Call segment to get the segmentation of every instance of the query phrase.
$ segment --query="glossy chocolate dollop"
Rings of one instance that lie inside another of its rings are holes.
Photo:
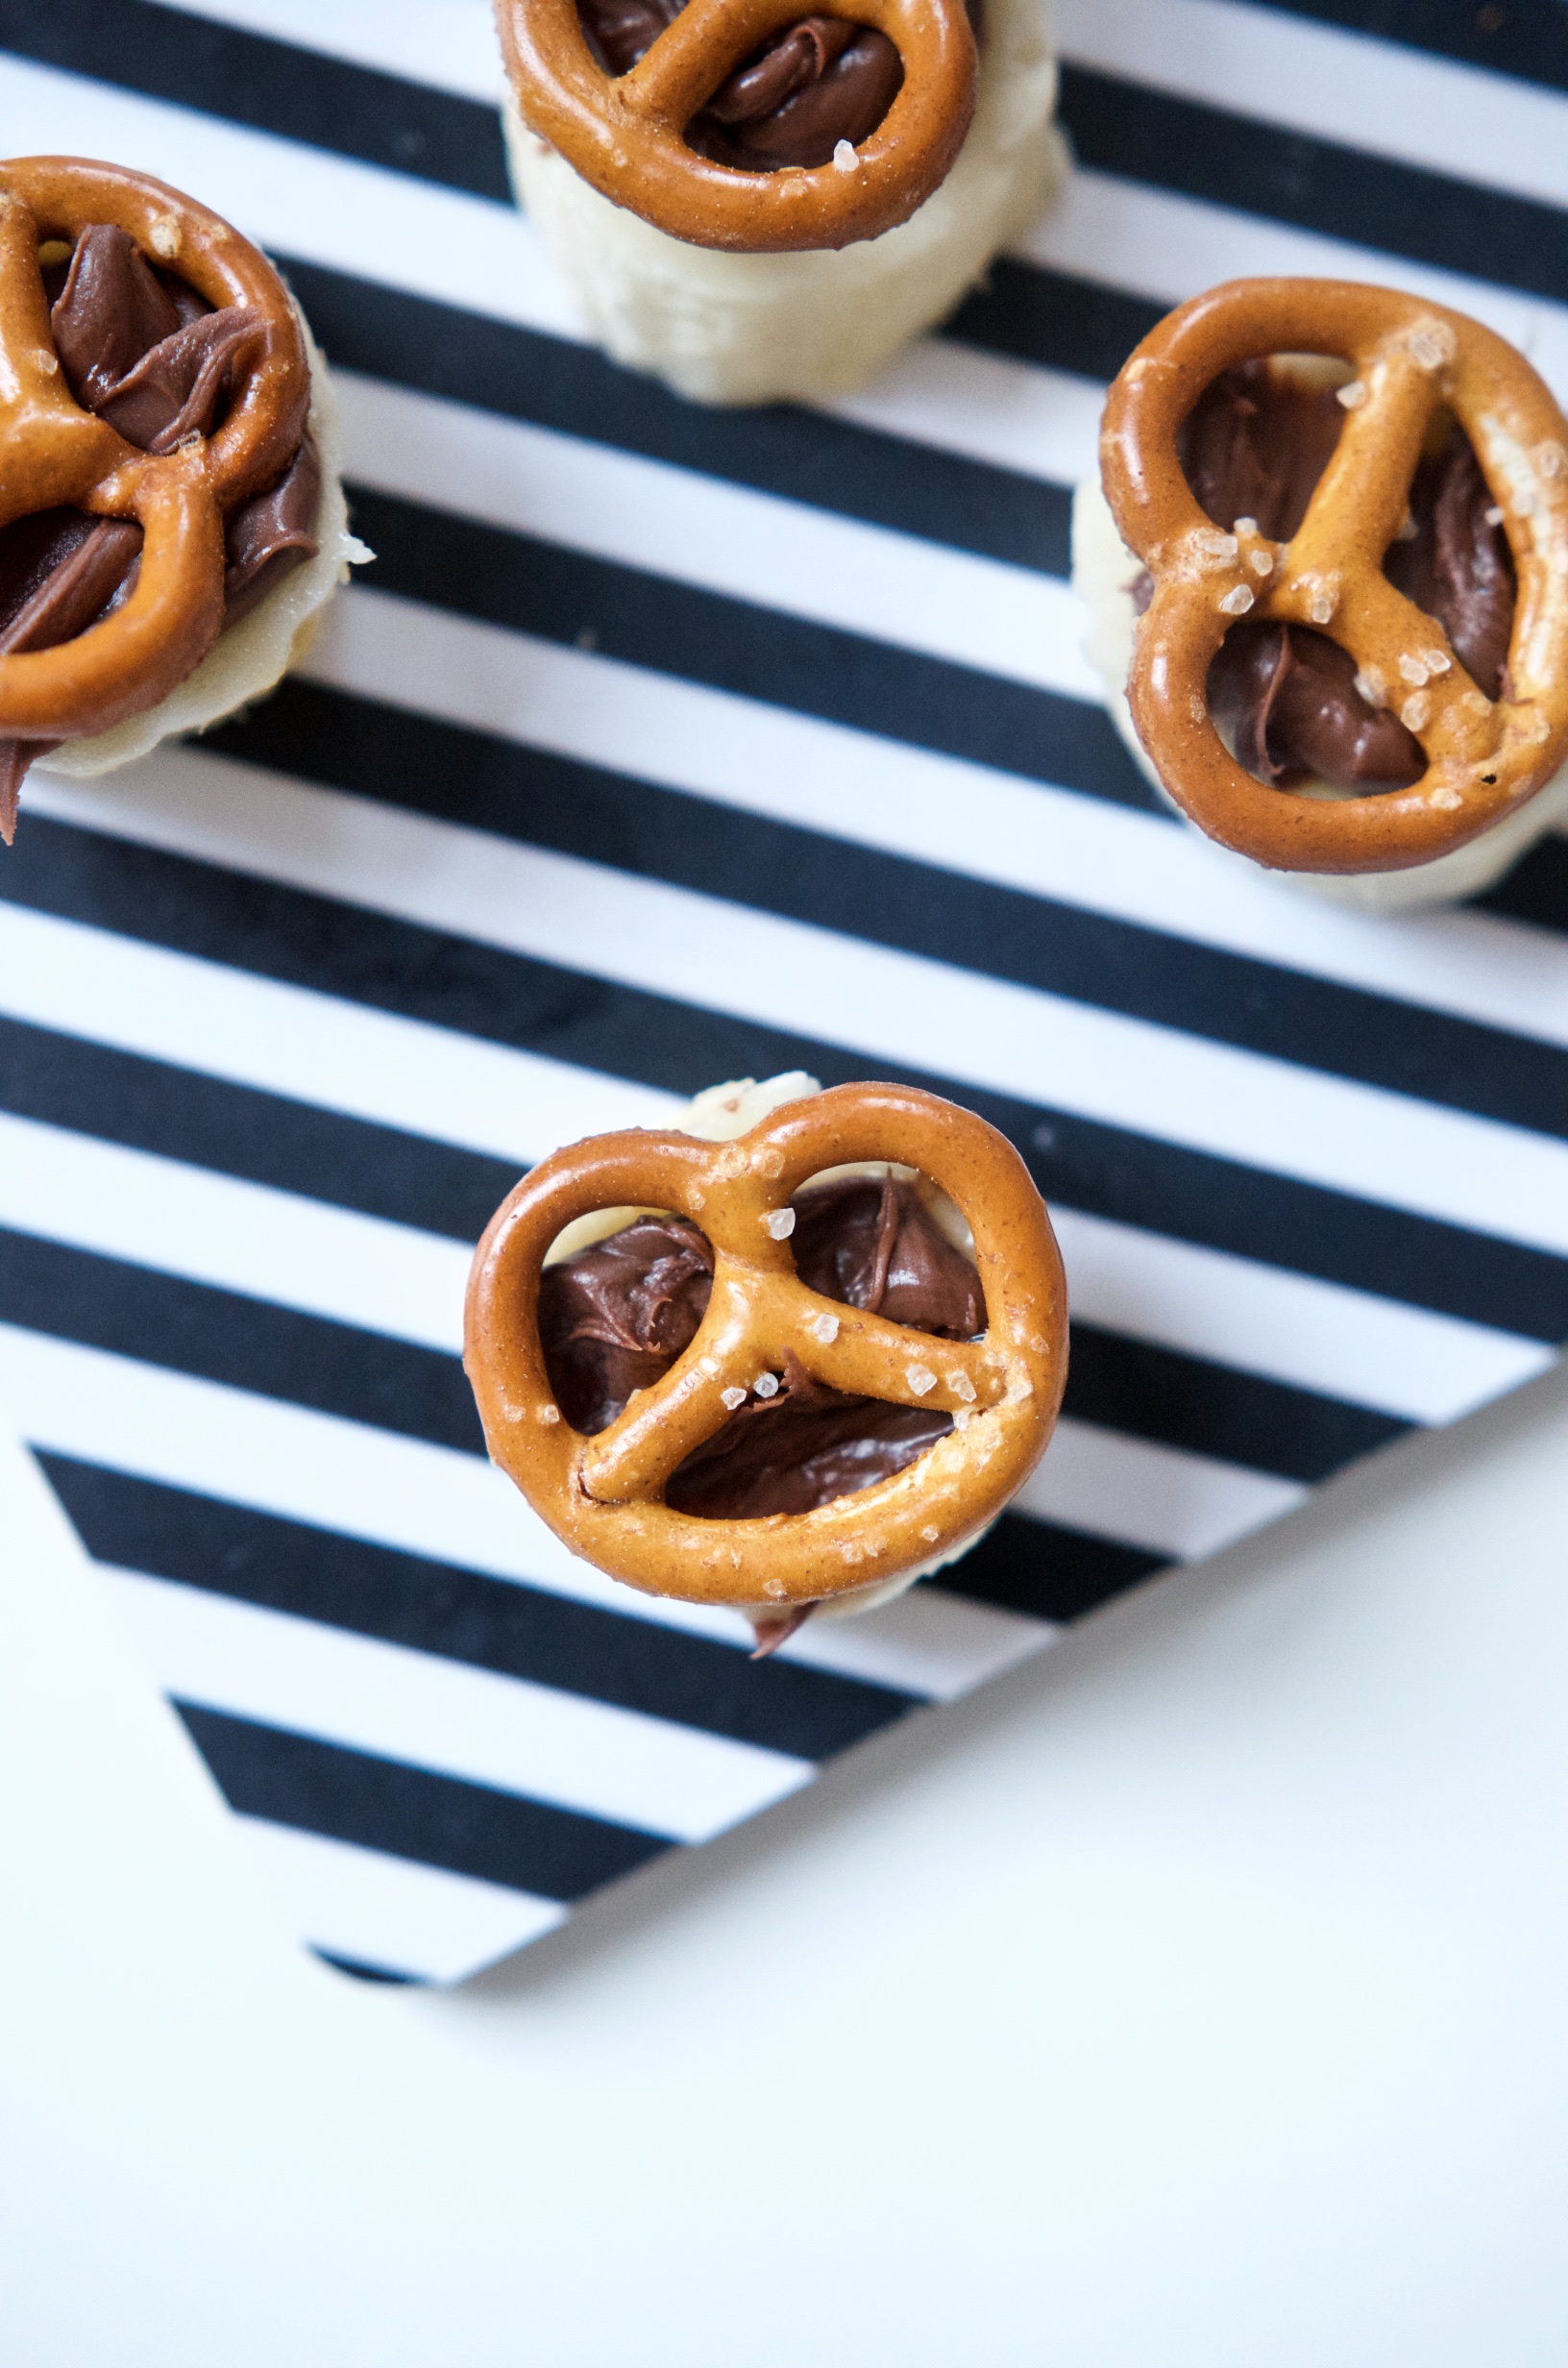
[[[1363,795],[1410,785],[1427,770],[1422,746],[1390,710],[1372,705],[1356,687],[1356,661],[1326,635],[1295,625],[1248,620],[1232,627],[1209,672],[1209,705],[1242,765],[1259,779],[1288,790],[1313,777]],[[1287,368],[1256,359],[1224,372],[1205,392],[1183,429],[1181,457],[1191,490],[1210,516],[1228,532],[1246,516],[1270,539],[1286,542],[1299,530],[1314,487],[1336,445],[1346,415],[1331,385],[1307,383]],[[1492,501],[1468,440],[1456,425],[1440,454],[1422,461],[1411,488],[1409,529],[1384,557],[1388,579],[1444,626],[1459,656],[1490,697],[1498,696],[1512,625],[1515,584],[1505,536],[1487,516]]]
[[[896,46],[878,31],[830,16],[810,15],[773,37],[733,73],[686,130],[688,145],[717,162],[754,172],[828,164],[841,138],[855,146],[876,129],[902,85],[903,67]],[[578,0],[579,17],[591,47],[607,72],[619,75],[630,70],[677,14],[684,0]]]
[[[1301,526],[1312,492],[1336,445],[1346,416],[1331,386],[1314,386],[1261,358],[1226,370],[1206,389],[1182,428],[1179,448],[1183,467],[1195,498],[1215,522],[1231,532],[1237,517],[1252,516],[1262,534],[1275,541],[1288,540]]]
[[[587,1434],[603,1430],[634,1392],[660,1378],[694,1337],[711,1295],[713,1253],[703,1234],[679,1217],[641,1217],[614,1235],[545,1270],[539,1295],[540,1336],[551,1386],[566,1420]],[[788,1355],[774,1395],[750,1395],[711,1440],[679,1467],[665,1490],[671,1507],[706,1517],[744,1518],[806,1511],[870,1485],[908,1465],[952,1426],[949,1415],[839,1394],[816,1382]],[[984,1304],[974,1268],[937,1227],[911,1183],[894,1178],[845,1177],[808,1187],[796,1196],[795,1261],[803,1280],[822,1295],[943,1338],[972,1338],[985,1327]]]
[[[1389,709],[1373,707],[1356,691],[1356,661],[1329,638],[1309,629],[1263,621],[1232,627],[1211,667],[1206,687],[1210,711],[1231,742],[1238,762],[1258,779],[1287,790],[1313,777],[1368,794],[1413,784],[1427,768],[1420,745]]]
[[[1441,622],[1460,661],[1489,699],[1501,698],[1516,603],[1516,583],[1511,552],[1469,438],[1456,426],[1441,453],[1421,462],[1413,484],[1409,507],[1415,534],[1389,547],[1384,571],[1401,592]]]
[[[258,334],[257,316],[246,307],[211,308],[188,284],[150,264],[133,240],[115,225],[92,225],[78,239],[68,263],[44,271],[55,349],[75,400],[142,451],[165,454],[192,433],[210,434],[219,424],[232,392],[233,373]],[[47,649],[72,639],[130,596],[139,566],[141,531],[133,522],[96,520],[65,507],[17,521],[0,532],[0,654]],[[227,524],[226,625],[247,612],[289,569],[318,550],[311,533],[321,488],[319,463],[308,432],[279,482],[237,508]],[[28,764],[58,743],[0,740],[0,815],[13,807]]]
[[[543,1270],[539,1298],[540,1337],[551,1388],[565,1418],[578,1432],[595,1436],[617,1418],[633,1393],[659,1379],[693,1339],[710,1298],[714,1263],[711,1246],[696,1227],[673,1214],[641,1217],[614,1234]]]

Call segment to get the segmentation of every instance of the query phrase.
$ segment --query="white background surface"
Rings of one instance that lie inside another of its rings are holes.
[[[1556,1373],[1456,1432],[1412,1442],[1211,1568],[1155,1584],[983,1695],[878,1739],[751,1829],[632,1881],[521,1959],[451,1996],[360,1988],[296,1956],[254,1881],[233,1824],[122,1639],[109,1597],[14,1449],[0,1468],[0,1897],[4,1902],[0,2355],[11,2368],[761,2368],[1045,2362],[1065,2368],[1557,2368],[1567,2352],[1564,1795],[1568,1786],[1568,1374]]]

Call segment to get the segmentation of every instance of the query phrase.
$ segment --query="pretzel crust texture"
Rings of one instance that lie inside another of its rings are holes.
[[[644,1592],[716,1604],[790,1607],[865,1589],[973,1538],[1034,1470],[1054,1427],[1066,1370],[1066,1299],[1061,1258],[1043,1203],[1017,1151],[984,1121],[919,1089],[870,1083],[842,1087],[784,1105],[735,1142],[713,1144],[678,1133],[628,1130],[573,1145],[533,1169],[499,1210],[476,1251],[466,1305],[465,1359],[491,1455],[571,1551]],[[551,1246],[568,1223],[599,1208],[627,1204],[678,1211],[706,1233],[717,1257],[711,1299],[693,1342],[662,1379],[634,1396],[603,1433],[586,1438],[564,1422],[548,1380],[537,1322],[540,1273]],[[741,1520],[698,1518],[667,1508],[661,1492],[675,1468],[728,1419],[722,1394],[781,1366],[786,1349],[820,1382],[843,1393],[950,1411],[958,1423],[905,1470],[807,1513]],[[790,1195],[825,1169],[872,1158],[919,1168],[956,1201],[972,1230],[989,1327],[976,1342],[943,1341],[811,1292],[796,1272],[787,1236]]]
[[[802,0],[690,0],[634,67],[619,78],[605,73],[590,52],[575,0],[497,0],[497,17],[508,72],[524,122],[601,194],[688,244],[750,253],[834,249],[875,236],[908,219],[946,177],[963,144],[975,105],[976,49],[963,0],[854,0],[853,21],[883,32],[900,52],[905,80],[881,124],[853,153],[854,163],[751,172],[713,162],[685,145],[684,129],[731,73],[765,41],[801,20]]]
[[[46,156],[0,163],[0,527],[55,506],[71,506],[95,516],[135,519],[145,535],[135,589],[110,616],[56,648],[0,655],[0,736],[58,740],[98,733],[158,704],[194,671],[220,635],[224,613],[224,521],[238,505],[275,480],[296,451],[306,425],[311,387],[304,339],[287,290],[261,254],[209,210],[152,178],[115,165]],[[149,258],[177,271],[215,307],[247,306],[258,316],[253,339],[236,363],[238,391],[217,434],[191,438],[162,456],[140,451],[74,402],[55,352],[37,258],[40,243],[74,240],[91,224],[117,225]]]
[[[1224,284],[1176,309],[1137,349],[1111,389],[1100,440],[1104,489],[1122,537],[1153,577],[1154,596],[1139,629],[1127,693],[1138,732],[1172,798],[1211,838],[1275,870],[1352,875],[1412,868],[1465,845],[1514,812],[1553,777],[1568,748],[1568,424],[1539,376],[1509,344],[1464,315],[1396,291],[1333,281],[1256,278]],[[1207,673],[1228,629],[1239,613],[1324,629],[1357,659],[1362,694],[1393,706],[1428,754],[1428,771],[1407,790],[1340,798],[1293,794],[1258,782],[1232,757],[1208,713]],[[1281,353],[1338,357],[1353,368],[1343,429],[1296,536],[1283,545],[1245,530],[1222,532],[1191,495],[1178,456],[1177,434],[1205,388],[1228,366]],[[1399,531],[1424,438],[1439,406],[1453,412],[1468,436],[1505,526],[1517,575],[1517,600],[1504,699],[1488,700],[1460,664],[1441,626],[1400,593],[1383,573],[1383,557]]]

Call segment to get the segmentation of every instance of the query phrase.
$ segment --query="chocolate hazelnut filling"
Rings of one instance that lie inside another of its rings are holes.
[[[715,1258],[705,1236],[678,1216],[642,1216],[609,1238],[544,1270],[538,1319],[547,1370],[562,1414],[579,1432],[601,1432],[622,1412],[632,1394],[660,1379],[694,1339],[710,1297]],[[766,1376],[712,1439],[682,1462],[666,1486],[665,1501],[676,1511],[719,1520],[807,1512],[905,1468],[953,1426],[949,1414],[841,1394],[817,1382],[786,1352],[781,1374]],[[912,1184],[896,1178],[846,1177],[806,1187],[794,1197],[796,1268],[810,1290],[940,1338],[971,1340],[985,1328],[984,1303],[975,1268],[937,1226]]]
[[[686,129],[687,144],[715,162],[753,172],[830,163],[841,139],[858,145],[879,126],[902,85],[904,69],[897,49],[881,32],[833,16],[810,15],[774,37],[736,69]],[[578,0],[579,18],[592,50],[607,72],[621,76],[636,64],[679,12],[685,0]]]
[[[1209,708],[1244,767],[1259,779],[1288,791],[1314,777],[1348,792],[1368,794],[1409,786],[1427,770],[1422,746],[1390,710],[1372,704],[1358,687],[1357,662],[1327,635],[1294,625],[1250,620],[1232,627],[1209,672]],[[1227,532],[1247,517],[1271,540],[1286,541],[1299,530],[1312,492],[1335,446],[1346,415],[1332,385],[1311,383],[1269,360],[1254,360],[1224,372],[1205,392],[1183,428],[1180,455],[1190,487],[1205,510]],[[1443,626],[1458,657],[1489,698],[1502,696],[1516,596],[1511,555],[1472,446],[1456,423],[1441,447],[1421,460],[1411,488],[1408,528],[1385,555],[1384,572],[1395,585]]]
[[[258,335],[258,316],[246,307],[212,308],[189,284],[147,260],[124,230],[94,224],[84,232],[67,260],[43,267],[55,350],[74,399],[141,451],[163,455],[193,434],[210,435],[220,424],[233,391],[234,375]],[[70,640],[120,605],[132,594],[139,569],[142,530],[134,522],[97,519],[74,508],[56,508],[17,520],[0,531],[0,654],[43,650]],[[286,573],[318,551],[313,535],[321,490],[320,462],[308,431],[275,484],[236,508],[226,527],[225,627],[250,612]],[[60,742],[0,739],[0,828],[9,836],[27,766]]]

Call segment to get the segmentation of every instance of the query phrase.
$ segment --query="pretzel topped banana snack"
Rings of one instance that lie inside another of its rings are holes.
[[[1168,794],[1209,836],[1274,870],[1333,875],[1393,873],[1448,857],[1514,816],[1555,776],[1568,749],[1568,423],[1524,357],[1478,322],[1414,296],[1350,283],[1283,279],[1231,282],[1179,308],[1143,341],[1112,386],[1100,444],[1105,495],[1122,542],[1147,571],[1126,692],[1139,737]]]
[[[0,835],[12,836],[18,788],[32,760],[68,745],[59,760],[67,770],[97,771],[151,746],[164,732],[208,722],[277,679],[304,616],[329,595],[351,555],[331,457],[324,384],[290,294],[261,254],[209,210],[145,175],[83,160],[44,157],[0,163]],[[195,696],[154,717],[187,683]]]
[[[1046,0],[851,0],[824,13],[810,0],[494,0],[511,93],[503,112],[509,170],[522,206],[592,332],[619,362],[656,374],[688,397],[721,404],[821,399],[861,386],[900,343],[947,313],[1001,249],[1026,230],[1065,175],[1067,151],[1052,121],[1057,81]]]
[[[477,1250],[468,1297],[465,1356],[491,1454],[566,1545],[614,1577],[648,1592],[746,1609],[762,1627],[834,1599],[872,1593],[973,1542],[1031,1473],[1053,1430],[1066,1376],[1066,1302],[1060,1257],[1043,1203],[1017,1152],[986,1122],[924,1092],[887,1084],[820,1091],[802,1078],[779,1081],[790,1098],[732,1141],[636,1130],[591,1139],[544,1160],[503,1203]],[[940,1230],[909,1180],[919,1174],[968,1226],[972,1260]],[[608,1235],[564,1258],[589,1213],[610,1209]]]

